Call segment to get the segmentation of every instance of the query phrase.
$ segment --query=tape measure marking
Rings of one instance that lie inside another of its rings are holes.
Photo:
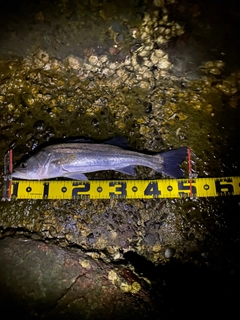
[[[143,180],[99,180],[77,181],[37,181],[13,180],[9,191],[11,198],[20,199],[117,199],[124,198],[128,199],[141,198],[149,199],[156,198],[170,198],[193,197],[212,197],[234,195],[240,195],[240,177],[227,177],[225,178],[202,178],[180,179]]]

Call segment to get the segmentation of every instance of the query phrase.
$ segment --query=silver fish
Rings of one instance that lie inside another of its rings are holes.
[[[135,176],[135,165],[148,167],[154,170],[176,178],[183,177],[183,173],[179,166],[187,156],[187,148],[185,147],[151,155],[129,150],[115,145],[94,143],[64,143],[62,144],[50,145],[42,149],[15,168],[12,174],[12,178],[16,178],[28,180],[36,180],[49,179],[59,177],[64,177],[77,180],[87,180],[85,173],[107,170],[113,170],[130,175]]]

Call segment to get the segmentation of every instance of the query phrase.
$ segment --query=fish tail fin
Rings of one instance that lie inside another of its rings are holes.
[[[162,153],[161,156],[163,159],[163,167],[161,171],[165,174],[171,177],[176,178],[181,178],[184,176],[183,172],[179,167],[187,156],[187,147],[182,147],[177,149],[168,151]]]

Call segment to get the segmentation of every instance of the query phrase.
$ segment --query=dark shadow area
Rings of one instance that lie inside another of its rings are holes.
[[[128,252],[123,256],[134,266],[136,271],[144,277],[148,278],[152,284],[152,298],[157,304],[160,316],[166,319],[170,316],[181,316],[188,319],[194,314],[200,317],[208,314],[209,317],[228,316],[234,316],[238,309],[238,288],[240,284],[240,280],[239,263],[223,268],[220,266],[213,269],[207,262],[205,266],[199,267],[191,263],[182,263],[173,258],[170,262],[165,265],[160,265],[156,267],[153,263],[133,252]]]
[[[171,15],[172,19],[178,21],[185,29],[185,33],[181,36],[170,42],[167,50],[171,61],[174,65],[174,73],[177,75],[183,75],[190,79],[196,78],[199,72],[198,67],[203,61],[214,60],[222,60],[226,63],[228,72],[234,70],[239,67],[240,37],[239,39],[240,25],[240,6],[239,1],[235,0],[226,1],[224,0],[220,1],[216,0],[210,1],[192,1],[190,4],[187,0],[178,1],[176,5],[172,7]]]

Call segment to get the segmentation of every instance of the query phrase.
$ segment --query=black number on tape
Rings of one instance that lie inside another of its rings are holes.
[[[215,182],[216,192],[220,194],[233,194],[234,192],[234,188],[232,184],[231,185],[232,179],[226,179],[222,180],[222,179],[220,180],[216,180]],[[226,183],[229,182],[231,183]]]
[[[111,198],[116,198],[125,197],[127,196],[126,183],[127,182],[110,182],[109,185],[111,187],[115,186],[116,187],[114,191],[115,192],[110,192],[109,195]]]
[[[49,193],[49,183],[44,183],[43,186],[44,184],[43,197],[43,198],[47,198]]]
[[[76,188],[73,188],[72,193],[72,197],[75,198],[78,196],[82,195],[86,195],[86,192],[90,191],[90,183],[86,182],[87,183],[83,183]]]
[[[144,192],[144,195],[151,196],[149,195],[154,196],[158,196],[162,193],[161,192],[158,188],[158,183],[156,182],[152,182],[150,183],[149,183]]]
[[[179,196],[186,196],[186,194],[190,194],[190,185],[188,180],[184,181],[185,182],[179,181],[178,184],[178,190]],[[197,193],[196,188],[195,186],[192,186],[192,194],[196,194]],[[188,185],[185,185],[186,184]]]

